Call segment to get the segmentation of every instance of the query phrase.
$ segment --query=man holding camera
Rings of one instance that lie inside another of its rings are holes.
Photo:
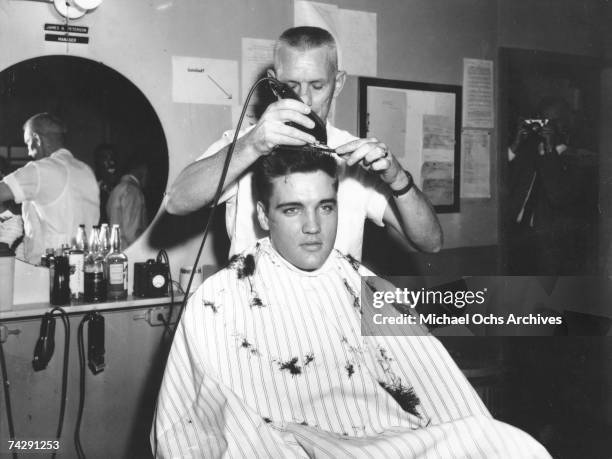
[[[509,166],[509,196],[507,209],[508,273],[515,275],[556,275],[573,274],[581,268],[573,237],[577,222],[575,216],[576,204],[581,194],[579,170],[571,161],[575,154],[570,142],[571,110],[565,99],[546,97],[540,103],[540,119],[521,120],[515,137],[508,150]]]

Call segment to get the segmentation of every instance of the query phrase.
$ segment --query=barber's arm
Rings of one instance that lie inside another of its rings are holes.
[[[378,175],[385,184],[390,188],[392,196],[382,219],[402,235],[419,250],[427,252],[438,252],[442,246],[443,240],[442,229],[431,203],[412,181],[412,177],[408,172],[404,171],[397,160],[388,150],[386,145],[374,138],[355,140],[337,148],[336,152],[347,161],[349,165],[359,164],[366,169]]]
[[[277,145],[302,145],[315,142],[314,137],[294,127],[288,126],[285,122],[292,121],[311,129],[315,123],[305,115],[311,111],[308,106],[299,101],[288,99],[283,99],[268,106],[256,125],[238,140],[231,159],[224,185],[224,189],[235,182],[244,173],[246,169],[262,155],[268,155]],[[230,145],[226,145],[212,155],[197,161],[187,166],[179,175],[170,188],[166,202],[166,209],[170,214],[185,215],[211,203],[214,197]]]

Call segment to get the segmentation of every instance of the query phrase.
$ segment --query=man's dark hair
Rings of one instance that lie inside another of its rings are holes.
[[[257,200],[262,202],[267,209],[272,192],[273,186],[272,180],[276,178],[286,176],[295,173],[304,173],[320,171],[324,172],[334,180],[334,188],[337,189],[338,183],[338,168],[336,160],[330,155],[310,147],[296,148],[285,148],[281,146],[276,148],[271,154],[260,157],[255,163],[253,167],[253,177],[252,182],[253,194]]]
[[[329,51],[329,62],[334,72],[338,69],[337,45],[334,37],[326,30],[318,27],[304,26],[290,28],[284,31],[276,42],[274,52],[276,62],[278,50],[282,45],[301,50],[307,50],[315,48],[327,47]]]

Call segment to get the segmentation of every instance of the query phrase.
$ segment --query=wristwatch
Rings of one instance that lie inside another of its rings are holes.
[[[395,190],[391,188],[391,191],[394,197],[400,197],[408,193],[414,186],[414,181],[412,176],[409,172],[405,171],[404,171],[408,179],[408,184],[402,188],[398,190]]]

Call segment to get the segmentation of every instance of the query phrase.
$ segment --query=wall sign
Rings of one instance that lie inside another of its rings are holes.
[[[79,36],[70,35],[66,34],[61,35],[57,34],[45,34],[45,41],[58,42],[68,43],[85,44],[89,43],[89,37]]]
[[[45,31],[58,32],[64,32],[84,34],[88,34],[88,27],[84,26],[78,26],[62,24],[53,24],[47,23],[43,26]]]

